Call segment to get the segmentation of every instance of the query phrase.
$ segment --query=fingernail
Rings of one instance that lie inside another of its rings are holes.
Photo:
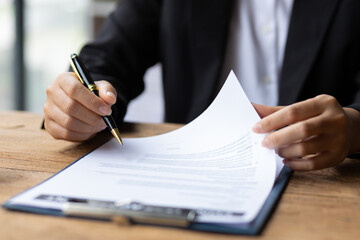
[[[289,164],[287,160],[285,159],[281,162],[283,162],[283,164],[287,166],[288,168],[289,166]]]
[[[105,126],[99,126],[98,129],[98,131],[101,131],[105,129],[107,127]]]
[[[100,114],[107,115],[105,116],[111,115],[112,111],[111,108],[107,107],[103,107],[105,106],[101,107],[100,106],[99,111],[102,113]]]
[[[107,127],[104,120],[102,120],[100,126],[100,128],[105,129]]]
[[[116,97],[114,93],[110,91],[106,92],[106,94],[115,100],[116,100]]]
[[[262,142],[262,146],[270,149],[271,148],[269,143],[267,139],[264,139]]]
[[[101,126],[100,129],[101,130],[103,130],[107,128],[106,124],[104,123],[105,124]]]
[[[255,124],[252,129],[255,133],[261,133],[262,128],[261,130],[261,124],[259,122]]]

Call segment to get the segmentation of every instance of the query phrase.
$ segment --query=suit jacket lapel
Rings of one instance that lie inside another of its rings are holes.
[[[338,4],[340,0],[295,0],[290,23],[283,65],[283,68],[279,85],[279,105],[287,105],[296,101],[305,80],[311,69],[324,38],[328,26]]]
[[[193,69],[194,82],[193,95],[193,106],[201,106],[200,108],[192,109],[191,115],[196,116],[200,114],[202,110],[206,108],[208,104],[212,99],[214,95],[214,91],[221,71],[227,40],[229,23],[231,18],[232,12],[233,0],[197,0],[195,1],[191,0],[190,8],[189,43]]]

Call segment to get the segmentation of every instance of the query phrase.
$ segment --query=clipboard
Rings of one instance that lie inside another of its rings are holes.
[[[229,217],[235,219],[240,219],[252,208],[244,209],[239,207],[240,202],[232,203],[236,207],[217,210],[218,206],[213,203],[206,205],[198,200],[206,201],[210,197],[197,198],[195,204],[182,205],[182,201],[173,204],[177,199],[173,198],[168,201],[146,201],[157,205],[151,206],[137,201],[113,202],[119,199],[119,195],[96,199],[97,195],[78,195],[70,191],[30,191],[37,187],[41,188],[40,184],[20,194],[25,194],[25,201],[16,202],[17,195],[2,205],[5,209],[60,216],[90,218],[104,220],[122,219],[127,223],[136,223],[177,227],[193,230],[234,234],[255,235],[260,234],[281,196],[293,171],[284,166],[278,176],[274,178],[276,166],[265,160],[275,157],[274,153],[260,147],[261,136],[257,135],[252,139],[248,130],[260,119],[232,71],[218,95],[208,109],[195,120],[175,132],[147,138],[127,140],[127,148],[122,148],[122,154],[131,158],[147,156],[149,148],[155,148],[165,142],[167,147],[163,146],[159,152],[155,151],[156,157],[162,156],[166,158],[176,156],[175,160],[186,159],[191,156],[195,159],[199,159],[209,164],[215,162],[222,165],[226,159],[231,159],[230,164],[222,174],[228,174],[228,169],[244,170],[243,165],[235,165],[232,161],[251,148],[257,147],[249,157],[249,161],[258,158],[253,163],[259,170],[258,175],[268,177],[258,184],[267,190],[260,192],[253,191],[245,192],[250,195],[242,195],[243,192],[238,192],[238,197],[251,195],[252,201],[262,199],[256,206],[248,222],[240,224],[235,221],[221,223],[221,217]],[[70,165],[41,184],[51,185],[51,178],[66,176],[64,171],[72,166],[75,171],[70,171],[74,176],[78,176],[80,167],[90,168],[98,165],[97,159],[101,159],[112,156],[118,152],[118,142],[109,141],[95,151],[84,156]],[[198,146],[190,143],[188,139],[202,143],[201,145],[211,147],[199,150]],[[94,185],[99,182],[86,180],[76,191],[86,188],[91,181]],[[220,144],[213,145],[213,141],[209,141],[208,132],[212,133]],[[270,169],[274,170],[274,175],[263,175]],[[203,165],[194,167],[195,173],[191,177],[197,174],[197,168],[203,169]],[[74,198],[74,196],[90,197],[95,199],[85,199]],[[127,196],[134,199],[138,196],[137,192]],[[191,209],[177,208],[181,206],[187,206],[200,209]],[[212,128],[221,121],[223,127]],[[193,200],[195,200],[190,190],[187,195]],[[32,201],[41,202],[41,205],[32,205]],[[130,165],[129,169],[138,169],[136,165]],[[233,181],[230,186],[237,187],[238,183]],[[147,168],[146,174],[152,172],[152,168]],[[233,195],[225,195],[232,199],[237,200]],[[90,161],[81,161],[86,156]],[[174,173],[176,169],[170,169],[169,173]],[[217,221],[201,220],[212,218]],[[186,143],[183,150],[181,143]],[[224,148],[227,157],[229,158],[224,158]],[[165,206],[161,204],[168,204],[174,206]],[[222,182],[228,187],[228,182]],[[69,188],[65,183],[63,188]],[[248,146],[244,142],[251,142]],[[99,190],[103,186],[97,185]],[[123,187],[123,191],[130,190]],[[114,142],[117,147],[112,147]],[[151,157],[146,160],[151,162]],[[58,175],[63,171],[64,175]],[[91,175],[97,177],[103,175]],[[174,197],[181,197],[179,194]],[[245,121],[244,113],[247,117]]]
[[[124,212],[124,215],[120,214],[114,218],[116,222],[123,224],[142,224],[162,226],[168,226],[187,229],[197,231],[215,232],[219,233],[249,235],[260,235],[280,199],[282,194],[286,187],[293,171],[284,166],[279,174],[269,195],[257,216],[252,222],[244,224],[232,224],[210,223],[201,223],[193,222],[196,214],[192,209],[182,209],[172,208],[172,212],[165,215],[157,214],[160,207],[164,211],[170,208],[163,207],[145,206],[154,209],[150,213],[144,208],[140,212],[140,217],[136,218],[136,214],[139,213],[139,208],[135,206],[137,209],[137,213],[132,213],[129,215]],[[10,210],[28,212],[32,213],[57,216],[62,217],[67,217],[84,218],[96,220],[113,220],[99,214],[96,218],[94,214],[82,214],[78,207],[75,212],[71,210],[70,214],[57,209],[31,207],[24,205],[12,204],[9,200],[2,205],[3,208]],[[62,197],[59,199],[53,199],[56,201],[64,201],[71,202],[71,207],[78,205],[88,204],[90,202],[83,199],[67,199]],[[53,196],[39,196],[45,198],[55,197]],[[54,176],[65,170],[66,168],[54,175]],[[84,213],[88,213],[87,208]],[[47,181],[53,177],[46,180]]]

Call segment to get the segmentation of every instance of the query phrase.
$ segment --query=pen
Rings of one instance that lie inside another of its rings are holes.
[[[99,96],[99,92],[97,87],[89,72],[88,71],[77,55],[73,53],[70,57],[70,63],[73,70],[76,75],[82,84],[86,87],[97,96]],[[118,128],[112,116],[108,116],[104,116],[102,117],[107,126],[113,135],[121,145],[123,144],[120,135]]]

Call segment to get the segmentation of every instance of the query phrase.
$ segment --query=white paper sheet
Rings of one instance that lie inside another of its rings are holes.
[[[169,133],[153,137],[130,139],[123,139],[123,148],[113,139],[49,180],[13,198],[10,203],[43,208],[61,209],[62,205],[56,202],[34,199],[39,195],[44,194],[112,201],[121,201],[130,200],[152,205],[159,205],[197,209],[202,209],[204,213],[208,210],[218,210],[244,213],[240,216],[222,216],[202,214],[197,221],[204,222],[243,223],[253,220],[261,208],[272,188],[276,173],[276,159],[274,151],[263,148],[260,144],[265,135],[254,134],[251,130],[252,126],[260,119],[242,89],[235,75],[231,72],[222,89],[212,104],[202,115],[184,127]]]

